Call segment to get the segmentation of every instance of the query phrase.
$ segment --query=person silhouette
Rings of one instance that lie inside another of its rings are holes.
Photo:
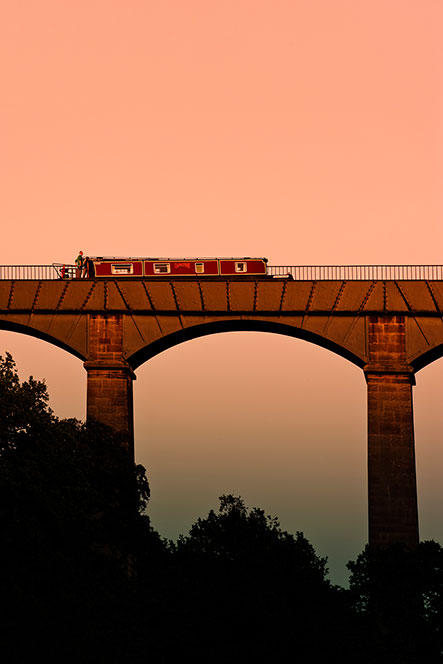
[[[83,255],[83,251],[79,251],[79,255],[77,257],[75,261],[76,268],[75,275],[76,278],[81,278],[82,274],[83,264],[84,266]]]

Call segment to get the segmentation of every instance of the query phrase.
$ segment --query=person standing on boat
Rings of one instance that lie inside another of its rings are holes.
[[[82,271],[84,262],[83,259],[83,251],[79,251],[79,255],[77,257],[75,261],[76,268],[75,275],[76,278],[81,278],[82,276]]]

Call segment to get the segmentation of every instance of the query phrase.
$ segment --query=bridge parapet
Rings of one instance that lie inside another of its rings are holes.
[[[297,281],[302,280],[329,281],[333,280],[364,281],[427,280],[443,280],[443,266],[436,265],[333,265],[321,266],[317,265],[303,266],[273,266],[267,265],[267,274],[283,277],[288,275]]]
[[[443,265],[437,265],[309,265],[295,266],[267,265],[267,275],[279,278],[289,278],[299,281],[403,281],[443,280]],[[46,265],[0,265],[0,280],[56,280],[61,278],[70,279],[75,279],[75,265],[54,263]],[[156,281],[160,277],[155,277]]]

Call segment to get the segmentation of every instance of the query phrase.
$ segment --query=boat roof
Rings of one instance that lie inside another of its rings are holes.
[[[267,262],[267,258],[259,257],[182,257],[146,257],[124,256],[90,256],[90,260],[103,261],[111,261],[115,260],[122,261],[184,261],[196,261],[219,260],[262,260]]]

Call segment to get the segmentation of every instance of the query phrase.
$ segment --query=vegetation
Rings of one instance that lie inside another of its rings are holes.
[[[421,542],[415,550],[408,550],[399,544],[385,549],[372,549],[367,546],[354,562],[347,563],[351,572],[349,598],[352,610],[357,616],[362,648],[366,654],[364,661],[388,660],[392,662],[430,662],[443,661],[443,548],[434,541]]]
[[[83,424],[75,420],[60,420],[50,411],[45,383],[33,380],[20,383],[12,356],[0,357],[0,579],[2,612],[0,642],[5,662],[29,662],[40,656],[65,662],[174,662],[186,656],[196,662],[304,661],[337,657],[343,662],[440,662],[443,654],[443,549],[434,542],[424,542],[413,552],[399,547],[383,550],[366,549],[348,566],[351,572],[349,591],[332,585],[327,579],[327,560],[319,557],[301,532],[293,535],[282,530],[277,519],[256,508],[248,509],[240,497],[221,496],[218,511],[196,521],[189,533],[174,543],[162,539],[152,528],[146,510],[150,495],[144,467],[133,465],[115,432],[97,423]]]

